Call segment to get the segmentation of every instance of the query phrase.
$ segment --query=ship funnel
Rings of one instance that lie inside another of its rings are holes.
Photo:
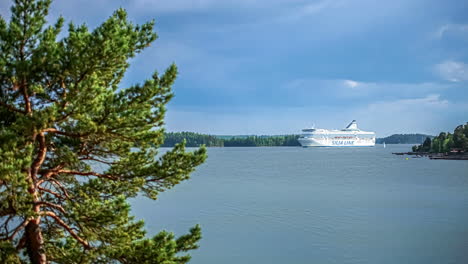
[[[357,124],[356,120],[354,120],[345,128],[348,130],[358,130]]]

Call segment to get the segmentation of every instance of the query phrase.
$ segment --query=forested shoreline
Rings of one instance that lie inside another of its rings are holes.
[[[300,135],[263,135],[259,136],[255,135],[239,135],[230,136],[212,135],[190,132],[169,132],[165,134],[165,139],[162,147],[172,147],[176,144],[181,142],[185,139],[187,147],[197,147],[203,145],[210,147],[245,147],[278,146],[301,146],[297,140]],[[419,134],[395,134],[388,137],[375,139],[377,144],[381,144],[384,142],[387,144],[422,144],[426,138],[434,138],[434,136]]]
[[[423,134],[394,134],[392,135],[387,137],[381,138],[377,138],[376,140],[376,144],[384,144],[382,143],[391,144],[422,144],[426,138],[430,138],[430,139],[434,138],[434,136]]]
[[[447,132],[442,132],[437,136],[433,138],[428,138],[420,145],[416,145],[412,147],[413,152],[443,153],[454,152],[468,152],[468,122],[464,125],[459,125],[454,129],[453,133]]]
[[[203,145],[210,147],[244,147],[277,146],[301,146],[297,140],[300,135],[289,135],[267,136],[257,136],[253,135],[245,136],[219,136],[202,134],[191,132],[170,132],[165,134],[165,139],[162,147],[172,147],[176,144],[181,142],[185,139],[187,147],[197,147]]]

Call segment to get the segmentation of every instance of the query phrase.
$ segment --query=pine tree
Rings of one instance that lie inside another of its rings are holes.
[[[186,263],[191,257],[180,253],[197,248],[201,233],[197,225],[186,235],[176,238],[170,233],[162,232],[151,238],[145,237],[144,224],[131,216],[127,198],[143,195],[155,200],[158,194],[189,178],[189,174],[206,159],[206,150],[201,148],[193,152],[185,152],[184,142],[162,155],[158,155],[157,147],[163,142],[165,106],[172,96],[171,87],[177,75],[177,67],[172,65],[161,75],[157,73],[143,83],[124,89],[119,84],[132,58],[156,39],[153,22],[137,25],[130,23],[124,10],[119,9],[101,25],[91,31],[84,25],[68,24],[68,36],[58,39],[64,23],[62,16],[53,25],[45,23],[51,0],[15,0],[11,9],[11,19],[7,22],[0,16],[0,263]]]
[[[431,149],[432,142],[431,138],[427,137],[423,143],[422,146],[422,151],[425,152],[429,152]]]

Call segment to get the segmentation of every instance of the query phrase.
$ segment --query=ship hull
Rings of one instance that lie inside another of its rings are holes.
[[[318,140],[311,138],[299,138],[298,140],[301,145],[301,146],[306,147],[371,147],[375,146],[375,140],[342,140],[328,139]]]

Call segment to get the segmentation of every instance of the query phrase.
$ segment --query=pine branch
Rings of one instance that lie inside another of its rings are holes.
[[[91,248],[88,242],[82,238],[77,235],[73,229],[69,226],[57,216],[54,212],[46,211],[47,212],[43,212],[43,215],[50,217],[56,221],[56,223],[63,227],[73,238],[83,245],[86,249],[90,249]]]
[[[24,248],[24,247],[26,243],[26,236],[23,235],[19,241],[18,242],[17,247],[16,245],[16,250],[20,250],[20,249]]]
[[[36,136],[39,142],[39,149],[36,158],[31,167],[31,177],[32,177],[35,182],[36,180],[37,173],[40,167],[43,163],[45,159],[47,152],[47,145],[46,145],[44,133],[40,133]]]
[[[80,138],[88,136],[91,133],[86,133],[82,134],[72,133],[61,131],[57,129],[53,128],[48,128],[43,130],[40,132],[47,133],[53,133],[70,137],[76,138]]]
[[[67,163],[63,162],[61,163],[55,167],[51,169],[42,170],[37,173],[43,176],[41,178],[36,184],[36,186],[38,186],[44,182],[45,181],[46,181],[53,176],[56,175],[56,171],[63,168],[66,164]]]
[[[41,207],[45,206],[51,208],[57,209],[58,210],[64,214],[66,214],[66,212],[63,207],[57,204],[55,204],[50,202],[42,201],[38,201],[40,202],[36,202],[35,205]]]
[[[27,92],[27,86],[25,81],[23,81],[20,87],[21,87],[21,93],[22,93],[25,104],[25,108],[24,112],[29,115],[33,114],[32,113],[32,108],[29,94]]]
[[[0,233],[0,235],[4,236],[5,238],[0,239],[2,240],[6,239],[6,238],[10,232],[8,228],[9,222],[16,216],[14,215],[9,215],[5,221],[1,224],[1,226],[4,231],[3,233]]]
[[[58,193],[46,188],[39,186],[38,189],[45,192],[49,193],[60,199],[65,200],[65,197]]]
[[[0,217],[6,216],[8,215],[15,214],[17,213],[15,209],[11,204],[11,201],[8,205],[8,207],[4,208],[1,210],[0,211]]]
[[[70,197],[65,187],[58,181],[52,178],[50,178],[49,181],[55,184],[62,192],[65,196],[66,198],[70,200]]]
[[[88,160],[94,161],[108,165],[112,165],[116,164],[115,162],[111,162],[105,161],[90,157],[85,157],[87,158],[82,158],[78,159],[81,161]]]
[[[25,219],[20,225],[15,228],[13,232],[7,239],[8,240],[12,241],[14,238],[18,233],[20,231],[24,228],[25,228],[28,223],[29,223],[30,219]]]
[[[104,178],[112,180],[118,180],[118,177],[114,175],[104,174],[102,174],[94,172],[85,172],[66,170],[59,170],[58,169],[57,174],[66,174],[84,176],[94,176],[102,178]]]

